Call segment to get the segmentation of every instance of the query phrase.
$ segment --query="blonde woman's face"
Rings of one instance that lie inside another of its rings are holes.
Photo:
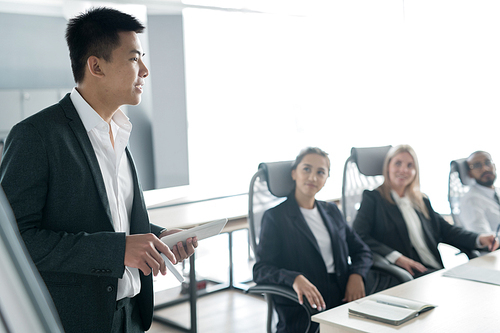
[[[416,170],[413,158],[408,152],[403,152],[394,156],[391,160],[388,167],[389,178],[392,189],[399,193],[403,193],[406,188],[415,178],[416,174]]]

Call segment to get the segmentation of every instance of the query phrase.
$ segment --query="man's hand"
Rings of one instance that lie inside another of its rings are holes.
[[[421,273],[423,273],[427,271],[426,267],[420,263],[413,260],[403,255],[396,260],[395,264],[405,269],[406,270],[413,276],[415,275],[414,270],[413,272],[414,269]]]
[[[125,258],[124,261],[125,266],[137,268],[143,272],[147,276],[152,272],[155,277],[160,271],[164,276],[167,272],[166,267],[163,259],[160,254],[161,251],[174,265],[176,262],[176,257],[164,243],[152,233],[146,234],[138,234],[126,236]]]
[[[350,302],[361,298],[365,296],[365,287],[363,279],[361,275],[354,273],[349,276],[348,281],[346,287],[346,291],[345,296],[343,300],[345,302]]]
[[[499,242],[498,240],[494,235],[486,234],[482,234],[479,236],[479,240],[482,246],[487,247],[489,251],[493,251],[499,248]]]
[[[316,308],[320,311],[326,309],[326,305],[321,294],[317,289],[306,277],[302,275],[298,275],[295,279],[293,284],[293,288],[296,292],[298,296],[299,302],[301,304],[303,304],[303,296],[307,296],[306,297],[312,307],[316,309]]]
[[[186,244],[184,247],[182,242],[178,242],[177,244],[173,246],[172,251],[176,258],[177,262],[183,261],[193,255],[198,245],[198,241],[197,237],[196,237],[186,239]],[[171,229],[164,232],[160,235],[160,239],[164,237],[184,230],[180,229]]]

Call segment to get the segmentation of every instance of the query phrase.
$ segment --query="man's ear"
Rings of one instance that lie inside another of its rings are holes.
[[[95,56],[90,56],[87,60],[87,67],[91,75],[96,77],[100,77],[104,76],[104,73],[100,65],[102,61],[101,59]]]

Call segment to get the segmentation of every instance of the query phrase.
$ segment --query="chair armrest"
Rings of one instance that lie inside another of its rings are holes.
[[[373,253],[373,264],[372,269],[378,270],[393,276],[395,278],[402,283],[407,282],[413,280],[412,276],[409,272],[402,268],[389,262],[386,258],[377,253]]]
[[[476,258],[480,256],[480,252],[478,250],[465,248],[459,247],[456,248],[460,251],[455,254],[458,255],[463,253],[470,259],[468,260]]]
[[[298,297],[296,293],[292,288],[284,286],[279,285],[267,284],[258,284],[249,288],[245,293],[262,294],[266,294],[284,297],[299,304]],[[306,297],[304,297],[302,306],[307,312],[311,316],[320,312],[316,309],[312,308],[308,301]]]

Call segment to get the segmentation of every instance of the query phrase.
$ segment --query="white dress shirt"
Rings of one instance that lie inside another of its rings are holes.
[[[494,198],[494,196],[496,189],[485,187],[474,182],[470,187],[469,191],[460,199],[460,213],[459,218],[460,222],[465,229],[479,233],[494,233],[497,227],[500,223],[500,206]]]
[[[425,241],[422,225],[419,217],[411,201],[406,197],[400,197],[395,191],[391,191],[394,200],[402,214],[404,220],[408,230],[410,240],[412,245],[418,254],[424,265],[436,268],[442,268],[441,264],[438,262],[429,249]],[[393,263],[402,255],[397,251],[392,252],[386,258]],[[393,260],[395,256],[396,260]]]
[[[300,207],[300,209],[310,229],[315,237],[320,249],[321,254],[325,263],[328,273],[334,273],[334,260],[333,256],[331,240],[330,235],[320,214],[316,205],[313,209],[308,209]]]
[[[121,110],[117,110],[113,116],[110,124],[103,120],[100,116],[82,97],[74,87],[70,97],[84,125],[97,158],[105,185],[110,211],[115,232],[125,232],[128,236],[130,232],[130,219],[133,200],[134,188],[131,167],[125,151],[132,128],[132,124]],[[127,297],[133,297],[139,293],[141,288],[140,276],[138,269],[125,266],[124,276],[118,281],[117,300]],[[114,140],[114,149],[110,139],[110,127]]]

